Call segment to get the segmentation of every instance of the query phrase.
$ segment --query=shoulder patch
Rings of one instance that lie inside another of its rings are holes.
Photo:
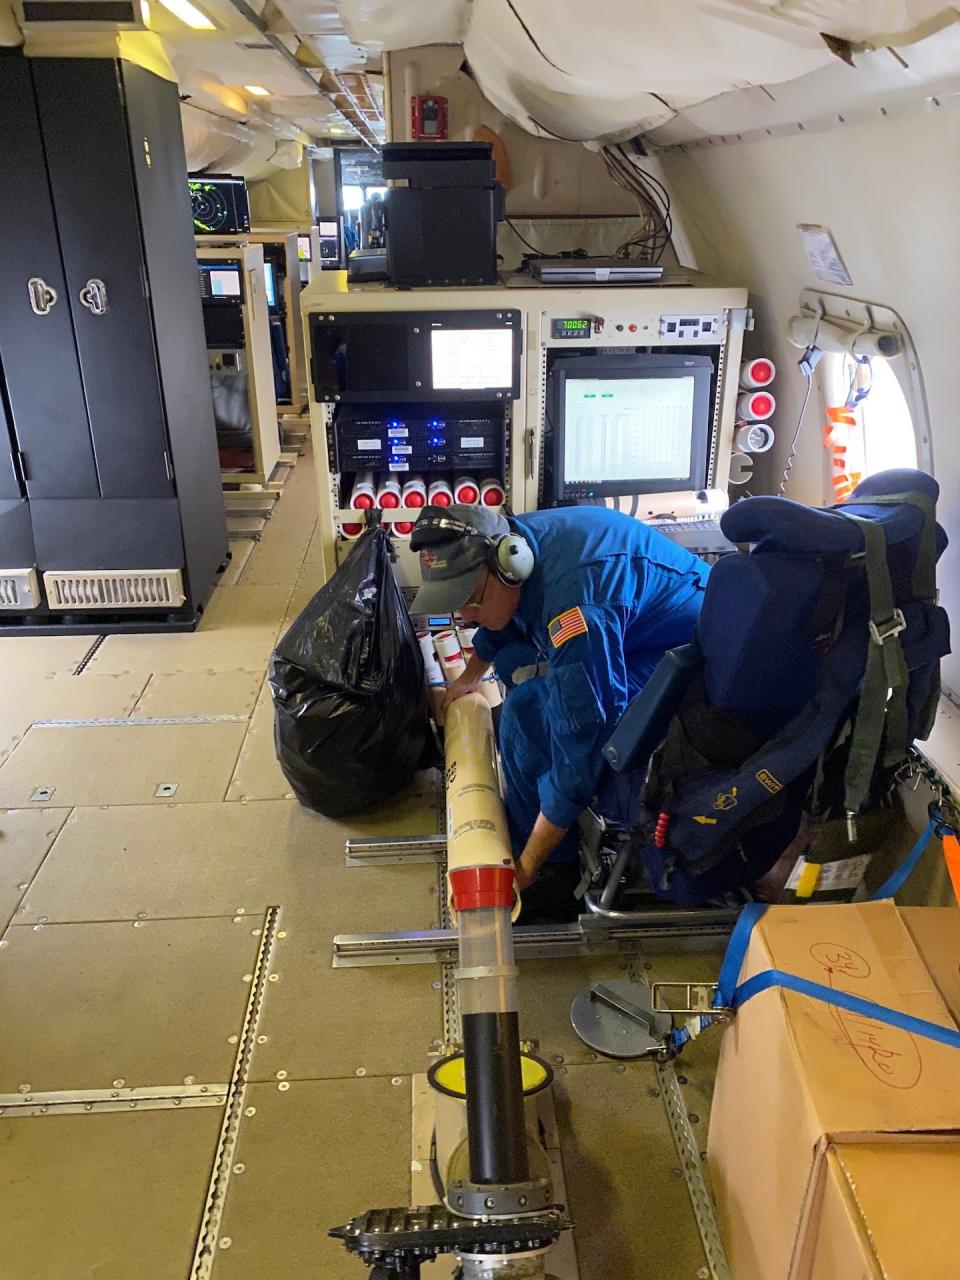
[[[547,631],[552,647],[557,648],[576,636],[587,633],[588,629],[586,621],[579,606],[566,611],[552,619],[548,624]]]

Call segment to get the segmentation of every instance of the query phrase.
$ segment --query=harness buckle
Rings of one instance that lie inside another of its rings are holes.
[[[714,983],[695,983],[676,981],[654,982],[650,987],[654,1012],[675,1015],[711,1015],[719,1017],[731,1016],[732,1012],[729,1008],[716,1004],[718,985]]]
[[[878,624],[872,618],[868,623],[869,629],[872,641],[882,647],[885,642],[900,635],[906,628],[906,622],[903,613],[900,609],[894,609],[893,613],[890,618]]]

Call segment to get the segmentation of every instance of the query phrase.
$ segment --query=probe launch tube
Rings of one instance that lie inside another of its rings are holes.
[[[463,1031],[470,1180],[479,1184],[509,1184],[529,1179],[517,1005],[517,973],[514,958],[512,916],[517,906],[513,859],[498,780],[492,719],[488,703],[478,694],[455,700],[446,713],[447,828],[448,880],[459,932],[459,966],[457,970]]]

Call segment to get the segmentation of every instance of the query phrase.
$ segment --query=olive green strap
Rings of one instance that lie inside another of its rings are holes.
[[[907,696],[908,673],[899,637],[905,626],[903,614],[896,609],[886,556],[886,539],[882,527],[871,521],[840,510],[841,515],[857,524],[862,532],[870,608],[868,647],[863,683],[855,716],[849,756],[845,777],[845,807],[848,815],[856,815],[869,795],[877,761],[880,756],[886,728],[886,762],[901,759],[906,752],[907,734]]]

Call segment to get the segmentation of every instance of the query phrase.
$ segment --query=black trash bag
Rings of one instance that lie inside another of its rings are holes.
[[[382,528],[367,530],[340,568],[316,594],[277,645],[271,661],[269,680],[275,707],[275,747],[282,771],[303,804],[328,816],[339,817],[375,804],[407,786],[417,769],[435,764],[435,742],[428,717],[422,655],[393,568],[389,536]]]

